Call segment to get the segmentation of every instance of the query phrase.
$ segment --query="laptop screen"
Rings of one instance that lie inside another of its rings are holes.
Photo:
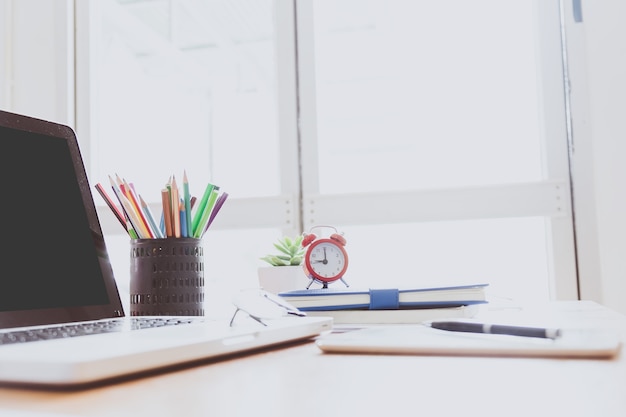
[[[123,313],[97,214],[74,132],[66,126],[5,112],[0,112],[0,174],[2,179],[0,215],[5,242],[0,250],[0,327],[8,327],[94,319],[121,316]]]

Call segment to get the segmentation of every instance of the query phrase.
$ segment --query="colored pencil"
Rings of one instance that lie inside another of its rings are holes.
[[[170,199],[171,197],[172,220],[174,237],[178,238],[181,237],[180,222],[179,196],[179,192],[175,176],[172,176],[171,191]]]
[[[200,221],[206,207],[208,200],[211,195],[213,190],[215,187],[214,185],[209,183],[206,187],[203,195],[200,201],[192,222],[192,236],[196,236],[199,229],[198,225]]]
[[[121,207],[121,209],[123,213],[126,220],[126,224],[128,225],[130,221],[130,223],[134,230],[136,235],[138,233],[136,227],[136,225],[132,224],[131,220],[129,216],[124,207],[122,200],[123,195],[121,191],[118,186],[112,178],[113,177],[109,176],[111,187]]]
[[[191,236],[191,233],[189,233],[189,229],[192,223],[191,216],[191,200],[189,188],[188,178],[185,169],[183,176],[183,198],[185,214],[186,236]]]
[[[127,229],[126,220],[124,217],[123,213],[117,206],[104,189],[101,183],[96,183],[95,187],[113,213],[117,219],[121,224],[126,231],[126,227]]]
[[[165,226],[166,233],[166,237],[172,237],[173,235],[172,225],[171,218],[172,220],[171,207],[171,203],[170,194],[167,188],[161,190],[162,197],[163,215]]]
[[[218,213],[221,209],[225,201],[228,197],[228,193],[224,192],[219,196],[211,213],[208,221],[201,235],[201,237],[204,235],[217,215]]]
[[[164,237],[160,229],[156,224],[154,217],[147,203],[143,199],[140,194],[138,195],[142,209],[151,228],[156,238],[162,238]]]
[[[219,195],[219,187],[215,186],[203,210],[202,216],[198,224],[193,236],[199,239],[203,233],[206,226],[214,205]]]
[[[180,224],[180,233],[181,237],[188,237],[187,222],[187,216],[185,208],[184,202],[181,198],[181,200],[179,204]]]
[[[115,173],[115,180],[110,174],[108,177],[117,202],[108,195],[101,183],[97,183],[95,187],[112,211],[116,218],[133,239],[166,238],[178,238],[183,237],[202,238],[220,210],[228,196],[227,192],[220,195],[220,187],[212,184],[208,183],[200,200],[190,194],[188,177],[185,169],[183,173],[183,189],[179,190],[175,176],[171,175],[165,186],[161,191],[161,203],[163,208],[158,225],[149,206],[141,195],[137,193],[133,183],[128,182]]]

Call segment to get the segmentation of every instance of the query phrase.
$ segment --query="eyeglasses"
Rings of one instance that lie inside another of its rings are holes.
[[[251,318],[265,326],[268,325],[262,320],[274,319],[289,316],[297,316],[302,317],[307,315],[278,296],[258,288],[246,289],[241,291],[233,297],[233,303],[237,309],[229,322],[232,328],[236,316],[239,311],[243,311]]]

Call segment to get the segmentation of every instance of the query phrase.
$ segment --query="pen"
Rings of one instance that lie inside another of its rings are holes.
[[[432,328],[449,331],[460,332],[495,334],[542,338],[556,339],[562,335],[560,329],[543,328],[493,324],[472,322],[450,321],[435,321],[427,324]]]

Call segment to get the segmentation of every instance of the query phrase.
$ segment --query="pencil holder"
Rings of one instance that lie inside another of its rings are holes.
[[[204,315],[204,270],[203,249],[200,238],[167,238],[163,239],[132,239],[130,246],[130,316],[167,315],[199,316]]]

